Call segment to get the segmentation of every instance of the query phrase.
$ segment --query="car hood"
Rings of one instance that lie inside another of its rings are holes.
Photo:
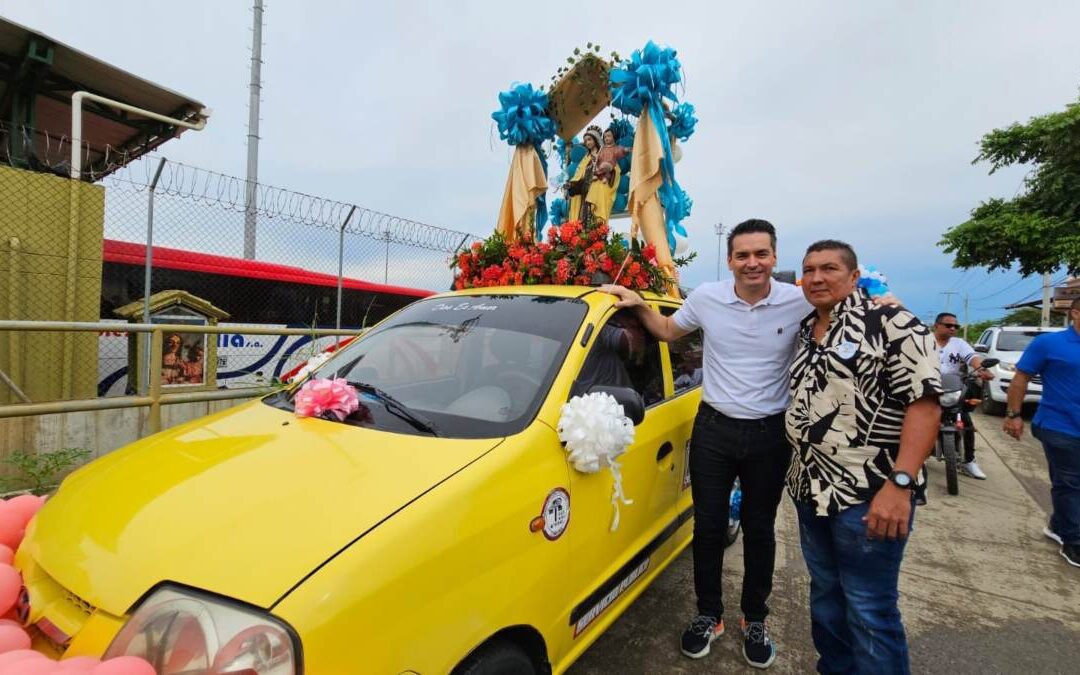
[[[311,418],[302,419],[258,401],[163,432],[111,453],[72,474],[34,519],[22,547],[56,582],[85,601],[118,616],[124,614],[149,589],[163,579],[193,586],[267,608],[327,559],[499,443],[499,439],[450,439],[390,433]]]

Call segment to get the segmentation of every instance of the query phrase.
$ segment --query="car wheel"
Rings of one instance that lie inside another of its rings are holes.
[[[989,384],[984,383],[983,387],[981,408],[983,412],[991,415],[1000,416],[1004,415],[1006,404],[993,400],[990,390]]]
[[[506,640],[498,639],[482,646],[474,652],[453,671],[455,675],[540,675],[536,666],[527,654],[516,645]]]
[[[959,459],[958,438],[958,434],[952,433],[944,433],[941,439],[942,443],[942,447],[946,468],[947,493],[950,495],[958,495],[958,465]]]

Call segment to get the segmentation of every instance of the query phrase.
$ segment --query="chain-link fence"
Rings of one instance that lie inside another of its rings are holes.
[[[116,321],[118,330],[97,336],[74,333],[0,333],[0,402],[41,401],[131,393],[137,385],[130,373],[142,355],[122,327],[126,322],[183,323],[206,321],[235,327],[236,333],[213,336],[184,335],[165,342],[171,384],[208,385],[211,357],[218,386],[261,385],[283,376],[334,339],[301,339],[244,334],[243,325],[363,328],[427,293],[449,289],[453,279],[448,264],[453,252],[477,239],[472,235],[396,217],[352,204],[263,185],[148,155],[127,166],[122,155],[97,166],[94,182],[69,180],[64,139],[0,127],[0,231],[4,246],[0,269],[0,304],[3,319],[58,321]],[[13,139],[40,149],[15,161]]]

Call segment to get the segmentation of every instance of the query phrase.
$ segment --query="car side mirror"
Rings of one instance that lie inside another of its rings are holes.
[[[982,344],[977,344],[973,347],[975,351],[981,353],[989,353],[989,346]]]
[[[624,413],[636,427],[643,421],[645,413],[645,404],[642,396],[635,390],[629,387],[595,385],[589,388],[588,393],[606,393],[612,396],[623,408]]]

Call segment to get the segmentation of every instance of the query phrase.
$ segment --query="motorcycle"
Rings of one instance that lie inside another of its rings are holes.
[[[999,359],[987,358],[982,361],[980,367],[971,371],[965,377],[955,373],[942,374],[942,386],[943,392],[939,398],[941,409],[941,420],[938,437],[932,455],[939,461],[945,461],[947,491],[949,495],[957,495],[959,490],[958,473],[960,458],[960,450],[964,426],[961,415],[965,405],[972,409],[981,403],[982,383],[977,374],[979,370],[990,368],[999,363]]]

